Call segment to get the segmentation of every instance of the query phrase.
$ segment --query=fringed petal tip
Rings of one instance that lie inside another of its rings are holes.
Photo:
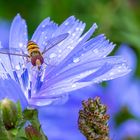
[[[21,16],[20,13],[17,13],[17,14],[14,18],[13,20],[17,18],[20,18],[21,20]]]
[[[95,23],[91,26],[95,29],[99,28],[97,27],[99,26]]]

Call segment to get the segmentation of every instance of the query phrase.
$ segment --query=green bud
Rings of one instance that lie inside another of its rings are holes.
[[[18,118],[18,113],[15,103],[10,100],[6,98],[2,100],[0,104],[1,105],[2,119],[6,129],[9,130],[13,128],[15,128],[16,123]]]
[[[8,138],[8,133],[3,123],[1,110],[0,112],[0,140],[8,140],[9,136]]]
[[[40,140],[42,136],[40,132],[35,128],[31,125],[28,125],[25,129],[25,133],[28,139],[29,140]]]

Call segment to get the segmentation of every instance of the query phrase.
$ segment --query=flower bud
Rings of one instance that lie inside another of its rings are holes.
[[[0,139],[3,140],[8,140],[8,133],[3,123],[2,116],[2,112],[0,110]]]
[[[109,115],[106,114],[106,106],[101,103],[99,97],[97,97],[93,99],[90,98],[86,101],[82,101],[83,109],[79,111],[79,115],[78,122],[79,128],[82,134],[83,133],[87,139],[88,140],[110,140],[109,135],[109,130],[108,125]]]
[[[40,140],[42,136],[38,130],[31,125],[28,125],[25,129],[25,133],[28,139],[29,140]]]
[[[6,98],[2,100],[0,104],[1,105],[1,109],[0,107],[2,114],[2,118],[5,128],[8,130],[15,127],[18,117],[18,113],[15,103],[14,103],[8,99]]]

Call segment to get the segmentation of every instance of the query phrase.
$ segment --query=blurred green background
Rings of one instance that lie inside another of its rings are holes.
[[[28,23],[28,28],[29,36],[31,36],[34,31],[39,23],[45,18],[49,16],[54,21],[59,24],[63,22],[66,18],[72,15],[73,15],[77,16],[75,17],[86,23],[86,31],[92,24],[92,23],[96,22],[99,28],[98,29],[94,35],[101,34],[99,33],[104,33],[110,40],[116,44],[116,49],[121,45],[119,44],[125,43],[129,45],[135,52],[137,55],[137,59],[138,61],[137,66],[137,70],[135,74],[138,78],[140,75],[140,0],[36,0],[32,1],[26,0],[0,0],[0,20],[7,20],[10,24],[14,16],[18,13],[20,13],[23,18],[26,19],[27,25]]]
[[[94,22],[98,23],[99,28],[96,32],[96,34],[101,33],[105,33],[108,38],[116,44],[118,44],[117,45],[116,49],[121,43],[126,43],[130,45],[135,51],[139,59],[140,54],[140,0],[36,0],[32,1],[26,0],[12,0],[14,1],[8,0],[0,0],[0,19],[5,19],[10,21],[11,22],[14,17],[17,13],[19,13],[26,19],[28,26],[29,34],[31,35],[39,23],[45,18],[49,16],[51,17],[51,19],[58,23],[60,23],[69,16],[74,15],[81,20],[87,24],[86,28],[88,29],[92,24]],[[140,66],[139,64],[137,70],[136,74],[140,76]]]

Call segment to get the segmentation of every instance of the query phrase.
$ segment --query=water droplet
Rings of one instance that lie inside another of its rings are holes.
[[[109,76],[110,74],[110,76],[115,74],[113,73],[115,72],[110,72]]]
[[[70,45],[66,47],[68,48],[68,49],[72,47]]]
[[[44,29],[45,25],[45,24],[43,24],[42,26]]]
[[[23,45],[24,44],[20,42],[19,45],[19,47],[22,47]]]
[[[51,53],[49,56],[49,58],[53,58],[57,56],[55,53]]]
[[[121,69],[123,67],[119,66],[118,69]]]
[[[96,49],[92,51],[95,53],[98,53],[99,51],[100,50]]]
[[[69,23],[70,22],[65,22],[64,25],[68,25]]]
[[[76,30],[77,32],[79,29],[79,27],[77,27]]]
[[[81,38],[83,37],[79,38],[78,42],[82,40],[84,38]]]
[[[20,70],[20,66],[18,65],[16,65],[15,68],[16,70]]]
[[[119,69],[118,68],[118,72],[121,72],[123,70]]]
[[[74,63],[78,63],[80,60],[79,58],[74,58],[73,61]]]
[[[73,33],[72,32],[72,36],[75,36],[77,34]]]
[[[68,33],[71,34],[71,30],[69,30]]]
[[[75,88],[76,86],[76,84],[72,84],[72,88]]]
[[[59,53],[63,52],[61,51],[63,50],[58,50]]]

